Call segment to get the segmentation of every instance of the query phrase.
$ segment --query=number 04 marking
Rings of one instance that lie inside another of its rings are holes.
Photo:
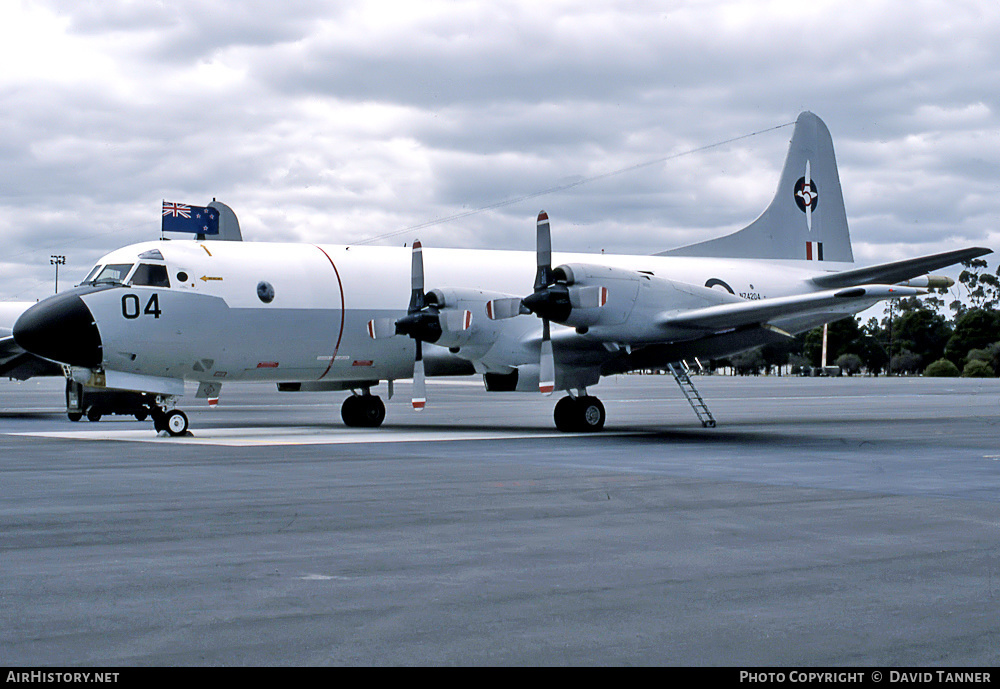
[[[157,319],[161,316],[161,310],[159,306],[157,293],[153,293],[150,297],[144,309],[140,310],[140,300],[138,295],[133,293],[122,295],[122,313],[124,318],[129,319],[135,319],[144,314],[152,316]]]

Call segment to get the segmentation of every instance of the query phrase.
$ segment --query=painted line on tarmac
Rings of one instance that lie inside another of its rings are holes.
[[[174,437],[165,434],[161,435],[149,430],[127,430],[113,431],[97,430],[5,433],[5,435],[63,440],[137,442],[241,447],[258,446],[322,445],[415,442],[440,442],[470,440],[491,440],[532,439],[634,435],[634,431],[590,433],[562,433],[556,430],[468,431],[459,430],[445,431],[394,430],[390,428],[366,430],[321,430],[305,427],[277,428],[221,428],[199,429],[190,435]]]

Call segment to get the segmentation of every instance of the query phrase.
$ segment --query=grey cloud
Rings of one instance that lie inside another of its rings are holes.
[[[134,2],[127,0],[51,0],[46,4],[70,19],[70,30],[77,34],[93,36],[119,36],[131,34],[145,38],[137,48],[139,56],[149,59],[189,62],[200,60],[217,51],[243,46],[264,47],[299,40],[306,36],[317,21],[335,19],[341,8],[348,7],[351,3],[325,3],[308,0],[288,0],[278,3],[267,0],[241,0],[229,2],[209,2],[193,0],[173,0],[169,2]]]
[[[554,236],[564,249],[650,252],[721,234],[751,221],[770,200],[791,131],[787,128],[617,175],[605,174],[791,121],[805,108],[820,114],[833,132],[858,257],[903,251],[907,240],[930,251],[986,241],[1000,220],[997,189],[1000,11],[993,2],[951,5],[875,3],[840,10],[806,5],[783,11],[770,4],[751,12],[745,3],[673,3],[666,11],[643,4],[444,3],[434,12],[410,3],[378,11],[365,3],[183,2],[52,2],[83,49],[114,58],[114,73],[84,75],[73,84],[56,75],[29,81],[0,78],[0,162],[5,260],[20,257],[0,277],[0,297],[24,293],[25,279],[9,275],[19,268],[46,286],[48,252],[70,251],[78,269],[117,245],[157,236],[159,200],[207,202],[213,195],[235,207],[248,239],[353,242],[388,234],[383,243],[413,241],[408,227],[490,206],[490,210],[419,230],[425,243],[454,246],[531,246],[534,214],[543,207],[552,214]],[[590,182],[539,196],[535,193],[592,178]],[[50,49],[70,66],[77,55],[62,55],[57,41]]]

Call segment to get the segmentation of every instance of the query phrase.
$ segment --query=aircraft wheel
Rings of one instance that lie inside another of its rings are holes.
[[[605,408],[598,398],[591,396],[586,396],[575,398],[568,396],[559,400],[554,411],[554,418],[557,429],[563,432],[593,432],[601,430],[605,424],[606,416]]]
[[[352,427],[361,426],[361,421],[359,397],[352,394],[345,399],[342,405],[341,414],[343,421],[347,426]]]
[[[372,428],[380,426],[383,422],[386,414],[386,409],[380,397],[373,395],[351,395],[343,402],[341,413],[345,425],[352,427],[365,427]]]
[[[587,432],[593,432],[600,431],[604,426],[606,418],[606,412],[604,406],[598,398],[592,396],[580,397],[577,402],[578,408],[580,430]]]
[[[86,415],[89,421],[94,422],[99,422],[102,416],[101,411],[97,408],[92,406],[86,410]]]
[[[563,432],[572,432],[576,431],[575,421],[576,415],[576,400],[572,397],[568,396],[560,399],[557,403],[554,410],[554,419],[557,429]]]
[[[187,432],[189,423],[188,418],[184,412],[178,409],[174,409],[164,415],[163,424],[166,431],[172,436],[182,436]]]
[[[67,415],[70,421],[77,422],[81,420],[83,415],[81,412],[68,412]]]
[[[365,401],[363,417],[365,422],[365,427],[378,427],[383,423],[386,413],[386,409],[380,397],[370,395],[364,397]]]

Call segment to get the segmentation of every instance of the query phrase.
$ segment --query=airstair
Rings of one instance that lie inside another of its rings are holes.
[[[703,427],[712,428],[716,427],[716,422],[712,414],[689,376],[689,368],[684,361],[667,364],[668,368],[697,416]]]

